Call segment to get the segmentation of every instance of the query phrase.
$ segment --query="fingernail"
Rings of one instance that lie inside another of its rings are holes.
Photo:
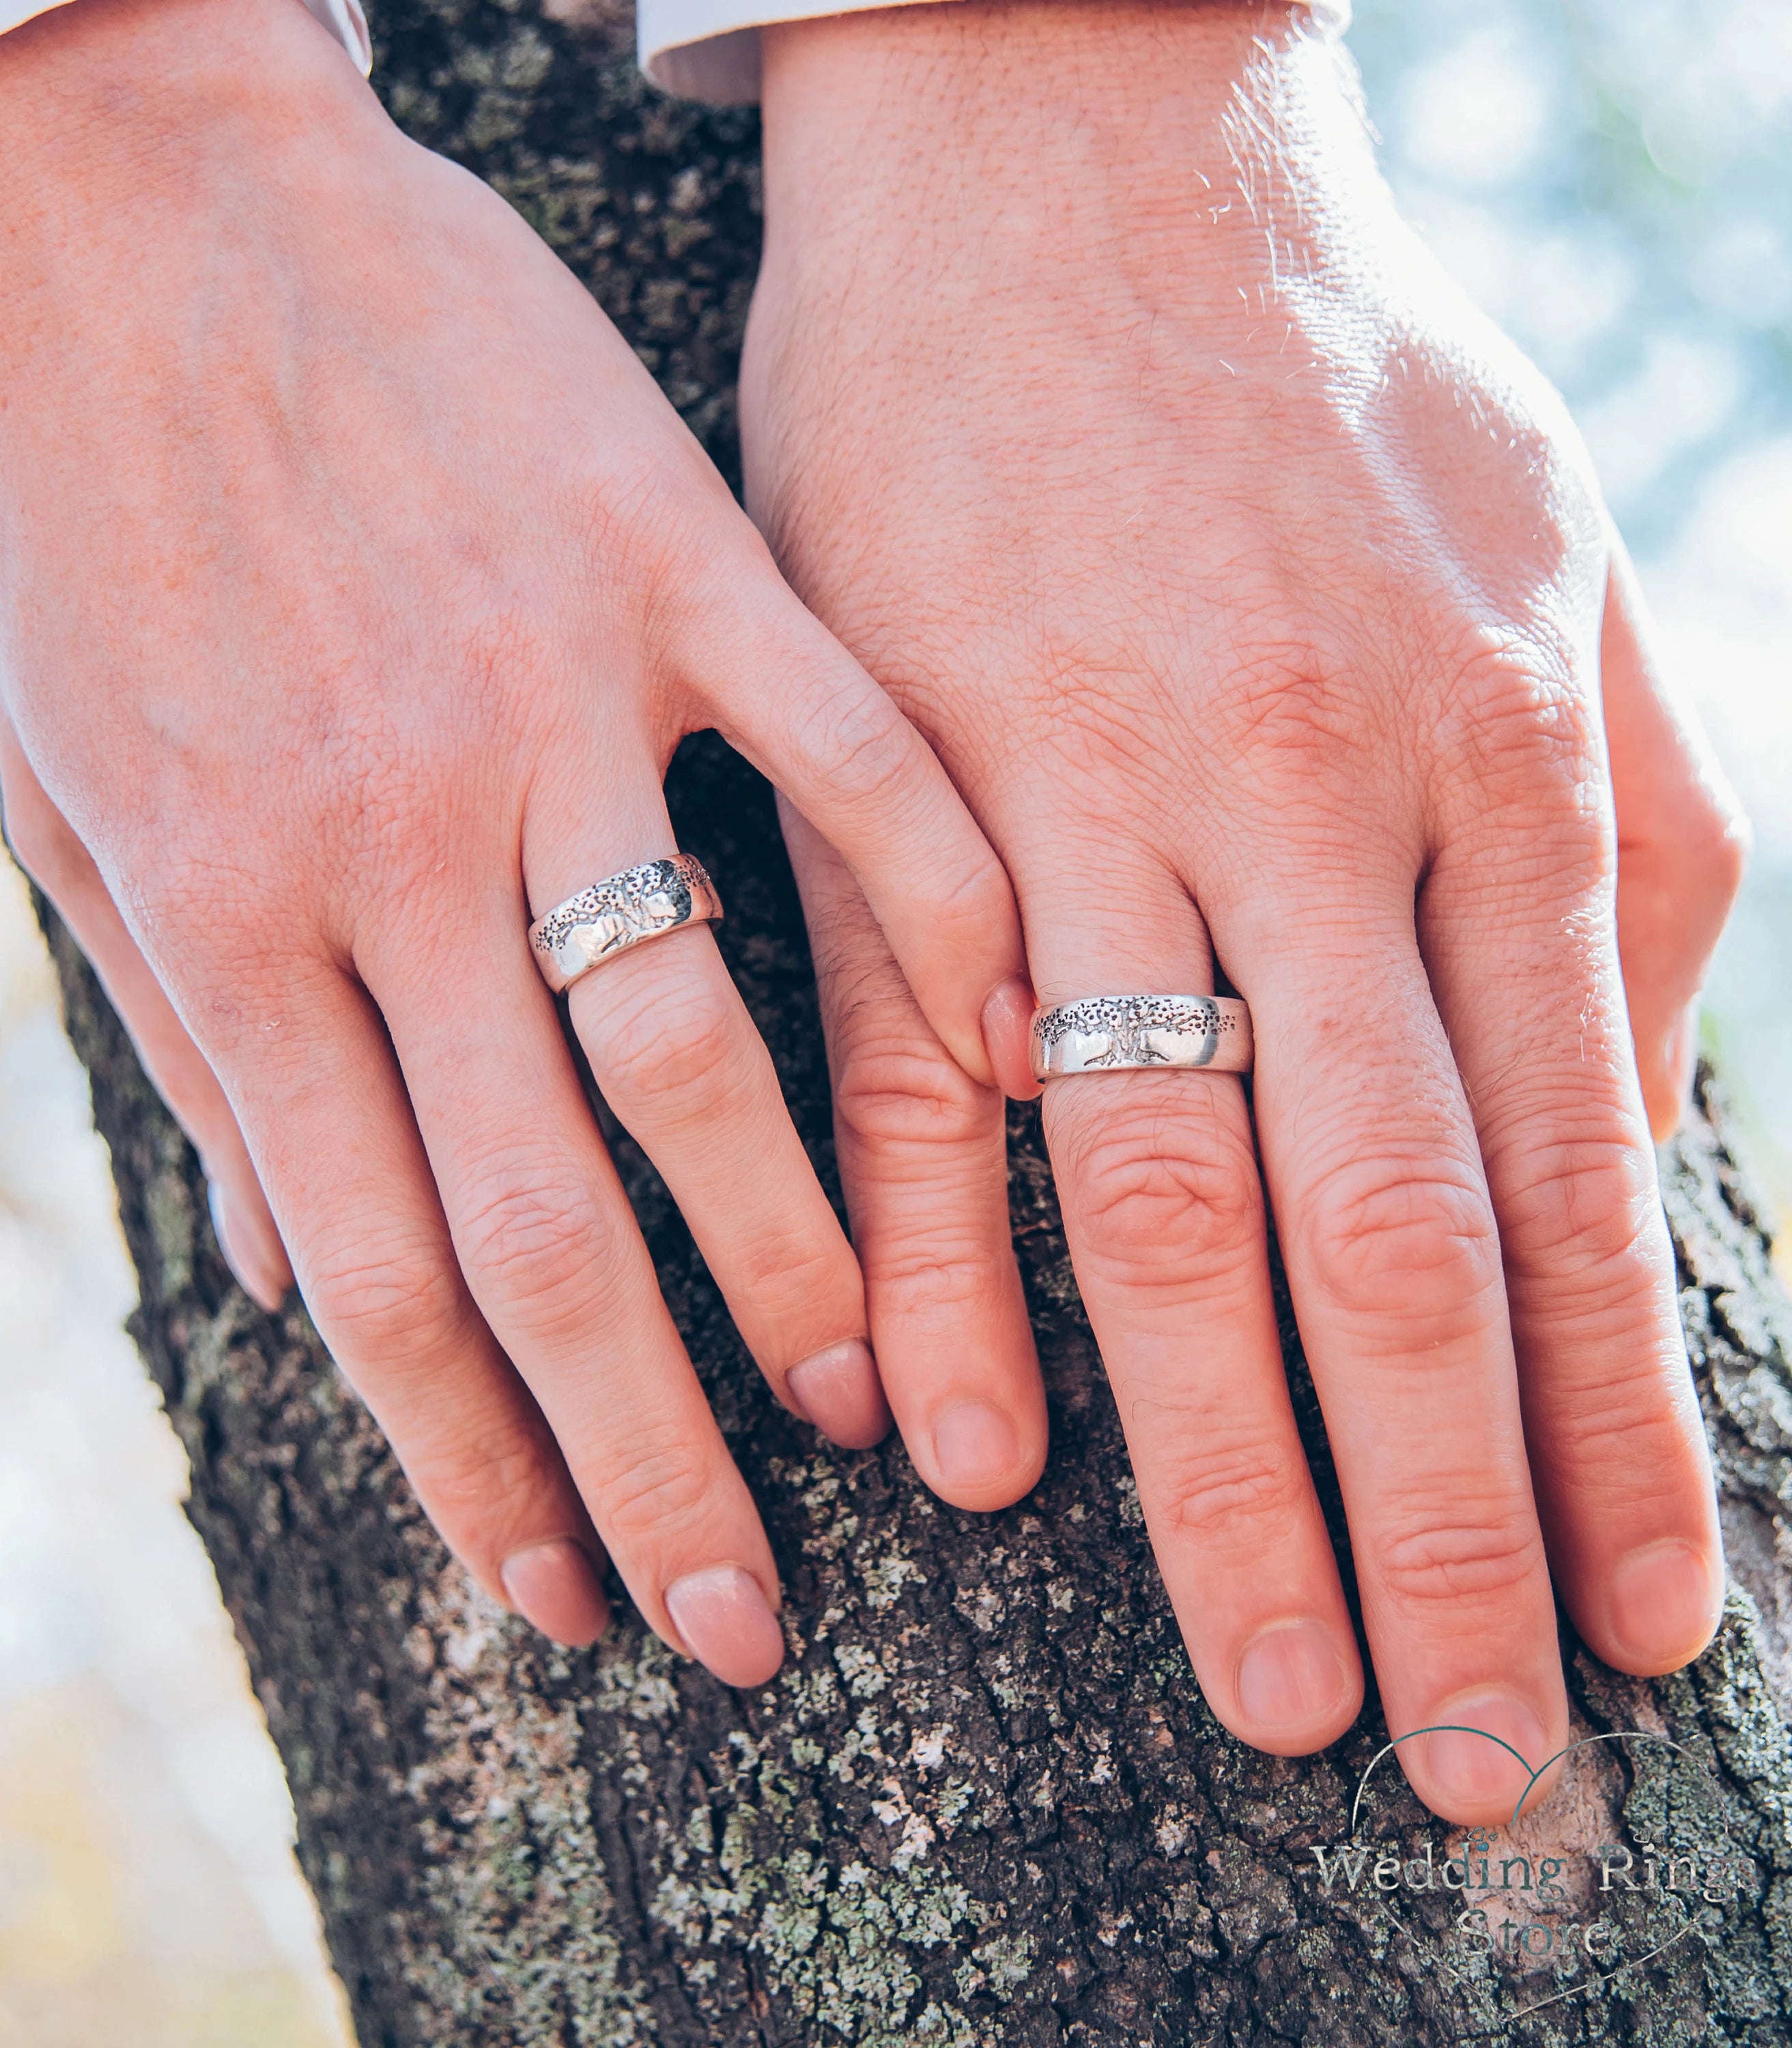
[[[1539,1717],[1518,1695],[1503,1689],[1484,1689],[1447,1701],[1425,1716],[1425,1724],[1440,1729],[1402,1747],[1402,1759],[1413,1750],[1422,1797],[1445,1817],[1463,1822],[1507,1818],[1552,1747]]]
[[[1702,1650],[1714,1631],[1722,1605],[1720,1576],[1697,1547],[1671,1538],[1642,1546],[1623,1557],[1613,1570],[1608,1596],[1610,1618],[1616,1647],[1623,1651],[1634,1670],[1655,1676],[1680,1668]]]
[[[981,1011],[980,1026],[986,1053],[998,1085],[1010,1099],[1030,1101],[1041,1092],[1041,1085],[1032,1074],[1027,1051],[1031,1020],[1036,1004],[1034,989],[1026,976],[1017,976],[999,984],[987,999]]]
[[[784,1658],[785,1645],[781,1627],[756,1580],[743,1568],[730,1563],[686,1575],[666,1589],[665,1605],[686,1650],[727,1685],[745,1688],[764,1684],[776,1673]]]
[[[1349,1679],[1329,1631],[1316,1621],[1303,1619],[1266,1627],[1247,1644],[1239,1662],[1236,1693],[1243,1712],[1261,1732],[1292,1732],[1320,1723],[1344,1701]]]
[[[853,1449],[868,1449],[883,1439],[892,1420],[871,1348],[864,1340],[855,1339],[830,1347],[791,1368],[785,1379],[786,1395],[805,1418],[836,1444]]]
[[[508,1597],[522,1616],[544,1634],[560,1643],[581,1647],[596,1639],[608,1627],[611,1611],[592,1560],[584,1547],[571,1538],[559,1538],[528,1546],[513,1553],[501,1566],[500,1578]]]
[[[945,1410],[933,1425],[933,1451],[940,1479],[946,1487],[976,1492],[1002,1485],[1014,1472],[1020,1450],[1018,1431],[1008,1414],[986,1402],[974,1400],[960,1402]]]
[[[222,1181],[215,1179],[208,1181],[208,1206],[218,1247],[238,1284],[266,1313],[277,1313],[283,1303],[285,1289],[280,1275],[270,1270],[265,1257],[258,1256],[251,1236],[240,1228],[235,1204]]]

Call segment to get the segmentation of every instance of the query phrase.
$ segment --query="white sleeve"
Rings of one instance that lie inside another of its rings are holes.
[[[311,13],[331,31],[366,76],[371,67],[371,48],[367,25],[360,0],[303,0]],[[67,3],[67,0],[0,0],[0,34],[58,6]]]
[[[637,0],[638,52],[642,68],[654,82],[670,93],[716,104],[751,104],[759,95],[759,28],[762,25],[907,4],[927,4],[929,0]],[[1303,0],[1318,25],[1329,33],[1340,33],[1348,25],[1350,0]]]

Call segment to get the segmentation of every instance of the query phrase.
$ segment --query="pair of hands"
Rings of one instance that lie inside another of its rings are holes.
[[[528,917],[595,877],[672,848],[658,784],[679,737],[713,723],[777,782],[816,948],[854,1246],[840,1232],[707,933],[687,932],[613,961],[572,991],[572,1020],[607,1099],[662,1171],[778,1398],[843,1444],[874,1442],[894,1414],[924,1479],[963,1507],[1005,1505],[1038,1477],[1045,1415],[1007,1228],[1001,1091],[1022,1092],[1030,996],[1211,988],[1216,949],[1256,1021],[1255,1136],[1237,1082],[1142,1073],[1053,1084],[1045,1108],[1073,1257],[1123,1419],[1164,1576],[1210,1704],[1247,1741],[1297,1753],[1340,1734],[1361,1701],[1357,1650],[1283,1384],[1266,1269],[1266,1185],[1335,1449],[1390,1726],[1469,1724],[1540,1759],[1566,1727],[1550,1573],[1592,1647],[1629,1670],[1673,1669],[1709,1637],[1722,1588],[1715,1515],[1647,1136],[1672,1124],[1692,1057],[1689,1008],[1738,877],[1735,809],[1654,676],[1635,590],[1558,401],[1431,268],[1376,180],[1342,61],[1281,6],[932,6],[766,32],[766,250],[742,382],[750,504],[785,578],[612,328],[523,225],[479,184],[409,145],[292,0],[87,0],[0,42],[0,123],[18,137],[0,357],[0,656],[8,832],[94,959],[211,1175],[232,1262],[270,1303],[290,1273],[448,1539],[487,1588],[564,1640],[601,1629],[600,1539],[648,1622],[732,1683],[758,1683],[782,1657],[774,1562],[665,1308],[522,940]],[[1508,1811],[1524,1777],[1494,1743],[1436,1735],[1402,1750],[1421,1794],[1455,1819]]]

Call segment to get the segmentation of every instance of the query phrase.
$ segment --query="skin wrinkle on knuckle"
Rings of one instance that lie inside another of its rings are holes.
[[[398,1450],[406,1474],[434,1512],[448,1512],[477,1533],[482,1551],[493,1565],[499,1561],[503,1532],[528,1519],[541,1502],[553,1502],[564,1482],[551,1445],[507,1424],[494,1438],[487,1407],[464,1403],[458,1417],[444,1406],[432,1407],[427,1425]]]
[[[1459,677],[1436,746],[1449,810],[1494,832],[1509,846],[1533,833],[1546,833],[1594,863],[1602,859],[1611,832],[1609,782],[1597,708],[1576,684],[1549,677],[1522,649],[1483,659]]]
[[[985,846],[979,848],[968,863],[956,865],[927,900],[925,914],[935,944],[948,951],[976,944],[1011,914],[1012,893],[1007,872],[995,854]]]
[[[944,1147],[981,1146],[999,1112],[993,1092],[980,1089],[935,1042],[889,1038],[875,1044],[863,1036],[841,1058],[834,1103],[836,1117],[851,1145],[867,1154],[898,1148],[927,1153]]]
[[[1183,1289],[1200,1276],[1222,1270],[1253,1249],[1263,1229],[1260,1181],[1247,1144],[1215,1113],[1200,1124],[1147,1100],[1126,1104],[1099,1116],[1093,1104],[1080,1129],[1069,1129],[1069,1118],[1055,1118],[1052,1135],[1064,1163],[1059,1175],[1065,1203],[1087,1257],[1101,1270],[1154,1292]],[[1070,1087],[1105,1091],[1127,1085],[1122,1076],[1068,1083]]]
[[[1407,1615],[1434,1620],[1439,1612],[1467,1606],[1480,1615],[1507,1604],[1544,1574],[1542,1536],[1533,1517],[1508,1500],[1479,1502],[1467,1482],[1435,1501],[1394,1499],[1384,1504],[1367,1550],[1379,1596]],[[1470,1616],[1459,1613],[1456,1620],[1466,1626]]]
[[[413,1240],[401,1242],[375,1229],[363,1231],[328,1245],[312,1245],[301,1262],[304,1297],[319,1326],[328,1332],[352,1379],[357,1362],[387,1375],[432,1378],[444,1358],[476,1336],[471,1309],[444,1251]]]
[[[878,688],[859,688],[843,700],[837,694],[818,699],[800,716],[794,735],[799,748],[824,780],[836,803],[844,809],[884,819],[901,815],[917,796],[917,756],[906,723],[893,701]]]
[[[599,1512],[607,1535],[619,1547],[638,1547],[716,1523],[723,1492],[714,1461],[673,1422],[636,1421],[593,1461],[594,1506]]]
[[[962,1235],[950,1228],[918,1228],[906,1220],[901,1226],[885,1225],[863,1248],[867,1284],[882,1305],[886,1318],[902,1314],[911,1306],[935,1315],[945,1309],[982,1310],[1000,1296],[1003,1275],[1000,1261],[978,1247],[967,1249]]]
[[[1476,944],[1476,925],[1526,941],[1526,952],[1514,970],[1530,982],[1592,986],[1600,980],[1606,954],[1607,932],[1618,901],[1619,868],[1616,844],[1597,825],[1569,824],[1557,812],[1542,819],[1519,814],[1488,815],[1465,827],[1455,826],[1433,855],[1418,898],[1422,928],[1435,943]],[[1439,905],[1447,906],[1453,928],[1446,932],[1437,918]]]
[[[1275,1456],[1273,1445],[1260,1438],[1230,1440],[1214,1429],[1212,1413],[1193,1414],[1158,1398],[1141,1398],[1127,1404],[1128,1437],[1150,1447],[1147,1494],[1170,1530],[1208,1549],[1258,1552],[1266,1542],[1283,1541],[1300,1522],[1306,1489],[1305,1469],[1297,1459]]]
[[[1551,1414],[1561,1444],[1550,1453],[1554,1485],[1570,1493],[1598,1526],[1612,1530],[1654,1511],[1673,1489],[1691,1482],[1703,1496],[1709,1492],[1701,1422],[1691,1400],[1665,1400],[1662,1375],[1653,1370],[1576,1386],[1568,1394],[1556,1397],[1557,1414]]]
[[[787,1332],[799,1322],[811,1323],[824,1307],[834,1312],[823,1321],[838,1321],[841,1336],[856,1335],[862,1320],[858,1279],[850,1247],[837,1229],[830,1209],[824,1216],[824,1237],[802,1230],[758,1231],[728,1247],[726,1265],[729,1292],[770,1329]],[[811,1343],[801,1356],[820,1347]]]
[[[1334,667],[1303,649],[1255,648],[1248,661],[1239,661],[1208,715],[1214,722],[1215,751],[1246,778],[1249,786],[1264,794],[1336,785],[1349,777],[1351,765],[1360,762],[1372,735],[1373,708],[1362,702],[1360,689],[1341,679]]]
[[[679,1129],[736,1118],[754,1094],[758,1060],[751,1026],[729,995],[708,973],[685,974],[665,980],[643,972],[615,1007],[607,1011],[591,1030],[593,1070],[603,1091],[623,1119]]]
[[[1294,1213],[1301,1263],[1315,1288],[1332,1306],[1403,1326],[1430,1325],[1467,1332],[1480,1325],[1502,1284],[1500,1246],[1494,1218],[1484,1190],[1476,1182],[1447,1177],[1448,1155],[1422,1154],[1406,1160],[1371,1154],[1334,1166],[1302,1191]]]
[[[1644,1158],[1640,1139],[1557,1137],[1540,1141],[1527,1132],[1488,1160],[1500,1169],[1499,1209],[1507,1273],[1550,1290],[1552,1309],[1569,1305],[1594,1311],[1633,1297],[1652,1268],[1662,1271],[1666,1252],[1652,1157]]]
[[[487,1290],[539,1334],[562,1330],[570,1336],[603,1323],[599,1309],[607,1303],[614,1309],[615,1279],[623,1226],[575,1170],[552,1170],[545,1162],[518,1163],[499,1153],[482,1160],[483,1176],[463,1191],[455,1230],[464,1270],[476,1290]]]

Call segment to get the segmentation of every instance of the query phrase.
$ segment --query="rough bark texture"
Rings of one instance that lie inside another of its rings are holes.
[[[143,1291],[135,1332],[193,1463],[192,1517],[208,1546],[293,1787],[301,1852],[366,2048],[625,2044],[1162,2044],[1285,2042],[1778,2042],[1792,2038],[1792,1755],[1778,1704],[1792,1678],[1792,1606],[1781,1557],[1792,1496],[1792,1325],[1768,1270],[1763,1232],[1709,1115],[1664,1156],[1686,1324],[1720,1466],[1739,1588],[1718,1642],[1693,1670],[1654,1685],[1615,1678],[1564,1634],[1578,1732],[1654,1728],[1685,1746],[1676,1770],[1646,1744],[1583,1751],[1567,1793],[1532,1824],[1566,1851],[1727,1838],[1748,1884],[1656,1958],[1525,2016],[1519,2010],[1581,1981],[1547,1965],[1445,1967],[1449,1899],[1323,1890],[1309,1849],[1348,1839],[1356,1781],[1385,1738],[1375,1709],[1332,1753],[1298,1763],[1255,1755],[1223,1734],[1200,1699],[1158,1584],[1096,1354],[1078,1305],[1034,1115],[1014,1119],[1012,1206],[1051,1397],[1055,1449],[1038,1492],[1004,1515],[973,1519],[929,1497],[898,1447],[853,1456],[821,1448],[768,1399],[663,1189],[626,1138],[611,1133],[671,1303],[766,1515],[788,1590],[789,1664],[762,1693],[733,1694],[669,1654],[628,1614],[594,1653],[562,1655],[481,1599],[447,1558],[298,1306],[269,1318],[235,1289],[212,1243],[196,1168],[78,954],[48,920]],[[407,128],[491,178],[588,280],[725,467],[731,464],[733,364],[758,246],[753,122],[667,105],[636,80],[615,19],[551,20],[530,6],[390,0],[380,15],[382,89]],[[801,921],[764,787],[715,743],[682,753],[671,793],[682,842],[723,879],[731,910],[720,942],[780,1064],[790,1103],[815,1155],[831,1171],[825,1076]],[[1362,1838],[1450,1848],[1384,1769]],[[1631,1958],[1680,1909],[1622,1900]],[[1310,1392],[1286,1313],[1287,1355],[1317,1465],[1328,1469]]]

